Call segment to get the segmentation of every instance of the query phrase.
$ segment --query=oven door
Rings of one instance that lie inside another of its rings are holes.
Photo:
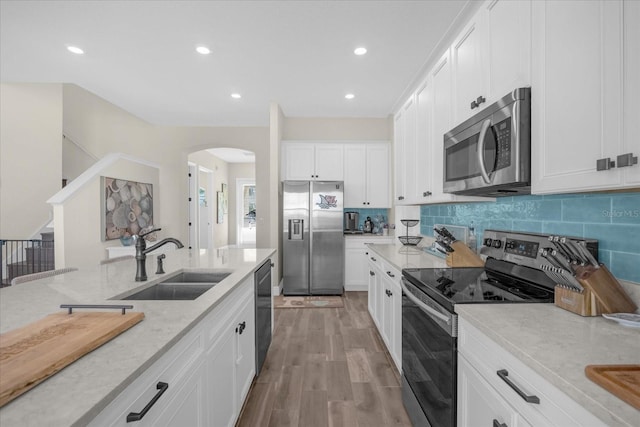
[[[436,427],[452,427],[456,425],[457,316],[449,312],[403,278],[402,313],[402,386],[403,402],[414,425]]]

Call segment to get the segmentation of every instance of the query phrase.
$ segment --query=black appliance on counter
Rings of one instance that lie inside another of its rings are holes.
[[[570,284],[573,279],[568,273],[562,273],[549,258],[556,247],[549,235],[485,230],[480,254],[487,259],[484,268],[415,268],[402,270],[402,392],[404,405],[415,426],[456,427],[457,385],[457,317],[454,311],[455,304],[482,303],[553,303],[555,285],[563,280]],[[578,244],[587,250],[597,259],[598,245],[597,240],[570,238],[572,244]]]

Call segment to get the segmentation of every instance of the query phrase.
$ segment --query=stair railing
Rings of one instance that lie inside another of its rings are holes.
[[[13,278],[28,274],[51,270],[55,269],[54,250],[54,240],[42,240],[30,239],[26,240],[0,239],[0,282],[1,286],[8,286]]]

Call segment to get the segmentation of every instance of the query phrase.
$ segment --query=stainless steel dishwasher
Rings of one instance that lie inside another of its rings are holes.
[[[271,272],[272,264],[269,258],[255,273],[255,310],[256,332],[255,336],[256,358],[256,376],[259,375],[271,342],[272,332],[271,321],[272,317],[271,282]]]

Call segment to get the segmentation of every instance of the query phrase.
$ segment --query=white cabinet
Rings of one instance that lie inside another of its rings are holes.
[[[394,195],[396,204],[411,204],[416,185],[415,181],[416,147],[416,102],[415,95],[412,95],[405,103],[394,119],[394,155],[396,168],[395,169],[395,193]]]
[[[220,304],[122,392],[91,422],[90,426],[210,426],[234,426],[255,374],[255,331],[253,275],[225,297],[224,303]],[[127,422],[128,414],[139,413],[141,418],[133,424]]]
[[[500,0],[486,2],[465,27],[451,46],[454,108],[453,116],[455,125],[460,123],[516,88],[530,85],[531,2],[526,0],[517,1]]]
[[[399,372],[401,372],[401,358],[402,344],[401,316],[402,294],[400,282],[401,278],[401,273],[397,270],[385,262],[383,262],[383,270],[381,292],[378,297],[382,299],[382,312],[381,319],[382,329],[381,334],[389,352]]]
[[[605,424],[506,350],[470,324],[465,318],[458,317],[458,334],[458,392],[457,417],[459,426],[491,425],[493,418],[510,426],[542,426],[575,427],[582,426],[599,427]]]
[[[369,250],[366,243],[387,244],[392,244],[392,238],[378,237],[373,238],[357,236],[349,236],[345,238],[345,291],[368,291],[369,265],[368,260]]]
[[[352,208],[391,208],[390,193],[390,150],[389,143],[385,142],[376,143],[372,142],[368,143],[348,143],[344,145],[344,206]]]
[[[458,397],[459,415],[457,419],[457,425],[461,427],[490,426],[526,427],[530,426],[477,372],[464,357],[460,357],[458,364]]]
[[[533,31],[533,62],[532,81],[535,91],[532,95],[532,191],[539,194],[626,188],[637,186],[640,181],[640,164],[620,168],[620,156],[631,153],[636,157],[640,154],[640,141],[638,135],[640,111],[637,102],[640,92],[638,77],[640,72],[639,39],[640,14],[637,2],[600,0],[567,2],[553,1],[533,3],[532,27]],[[609,160],[615,162],[615,167],[598,171],[597,161],[610,166]]]
[[[369,267],[368,276],[369,287],[368,292],[368,305],[371,316],[398,370],[401,371],[401,356],[402,346],[401,315],[402,293],[400,285],[401,276],[400,272],[371,250],[367,258]]]
[[[343,144],[337,143],[326,143],[320,142],[316,143],[287,141],[282,143],[282,180],[309,180],[340,181],[344,180],[343,169],[344,156],[343,151]]]

